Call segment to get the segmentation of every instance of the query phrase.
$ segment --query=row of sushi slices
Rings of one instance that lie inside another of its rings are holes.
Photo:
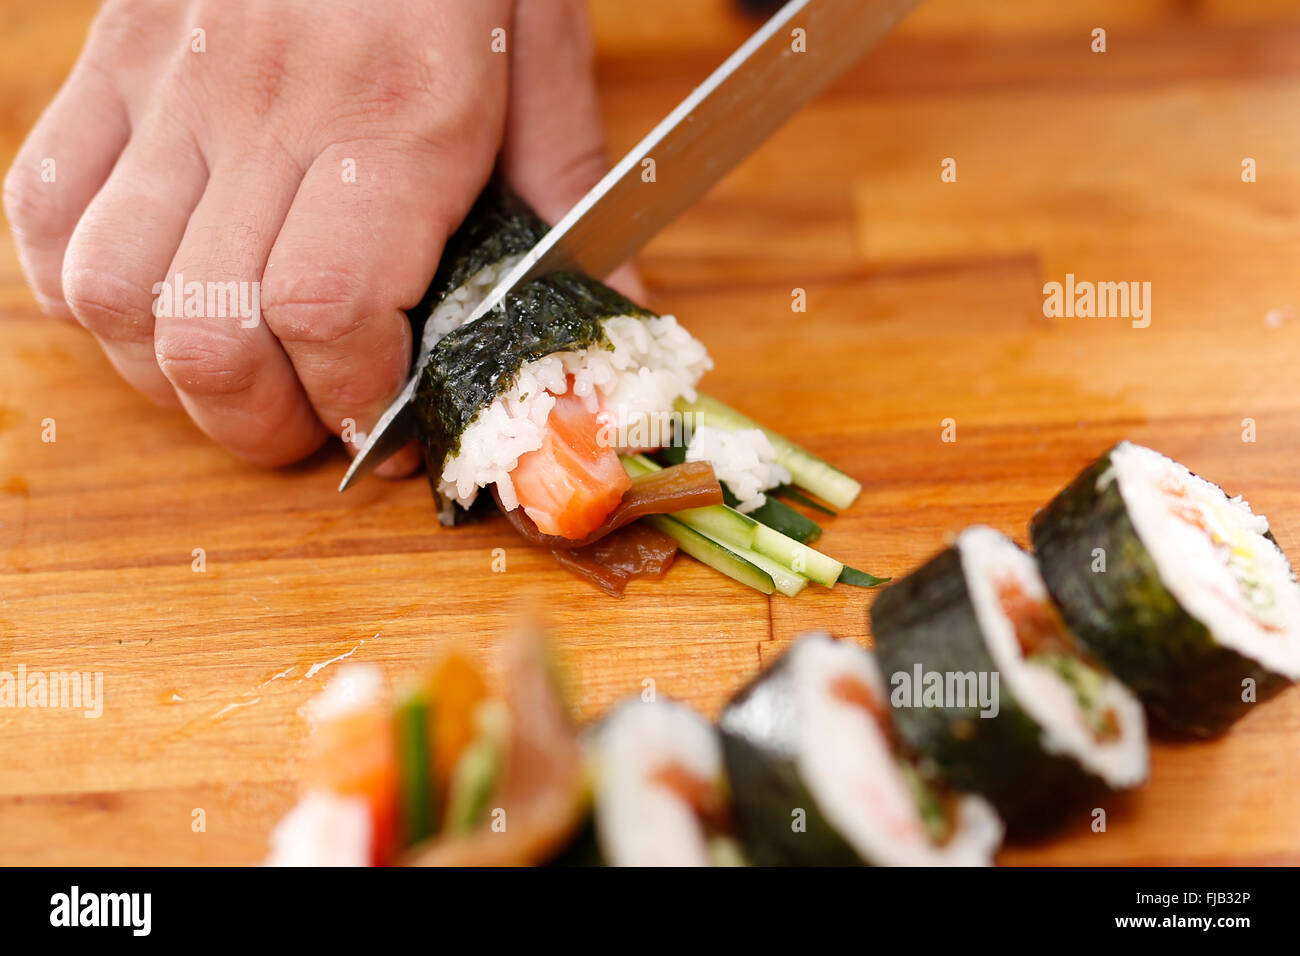
[[[881,593],[871,612],[877,654],[886,673],[908,677],[895,685],[894,724],[902,741],[955,788],[982,795],[995,807],[1013,836],[1040,836],[1064,821],[1071,809],[1139,785],[1147,776],[1146,717],[1168,734],[1203,737],[1221,733],[1257,704],[1300,678],[1300,586],[1264,519],[1247,504],[1154,450],[1122,441],[1094,462],[1034,517],[1030,530],[1037,560],[995,530],[977,526],[960,533],[953,546]],[[983,700],[970,676],[997,675],[999,684]]]
[[[946,550],[884,591],[871,610],[876,653],[818,632],[807,635],[728,703],[714,727],[682,704],[629,699],[580,736],[571,727],[540,638],[532,631],[506,646],[505,689],[498,699],[466,659],[452,654],[425,684],[392,705],[384,703],[375,671],[342,672],[312,709],[319,726],[308,750],[304,797],[273,833],[273,863],[339,863],[707,865],[980,865],[990,863],[1003,837],[1039,838],[1082,810],[1143,782],[1148,774],[1147,716],[1170,730],[1201,736],[1221,732],[1258,702],[1300,678],[1300,587],[1261,515],[1159,453],[1123,441],[1096,461],[1034,518],[1031,528],[1037,559],[991,528],[968,528]]]
[[[543,276],[514,291],[499,308],[469,323],[474,307],[548,227],[516,196],[494,181],[484,192],[452,240],[421,310],[429,313],[421,329],[427,353],[414,406],[441,522],[455,525],[494,501],[522,537],[551,551],[561,564],[617,597],[633,577],[662,576],[679,550],[764,593],[796,594],[808,584],[874,586],[882,580],[849,567],[812,547],[822,527],[786,501],[831,514],[852,504],[862,489],[857,481],[800,446],[696,389],[700,379],[713,364],[703,344],[671,315],[656,315],[589,276],[566,272]]]
[[[379,692],[378,672],[357,664],[342,672],[312,707],[317,726],[308,748],[302,797],[271,834],[270,865],[603,865],[650,866],[867,864],[878,865],[987,865],[1000,842],[1004,828],[983,798],[954,792],[909,753],[892,724],[888,692],[871,652],[817,632],[801,638],[779,662],[736,696],[715,727],[682,703],[628,699],[579,736],[568,723],[542,644],[533,636],[512,642],[504,695],[488,695],[482,677],[458,655],[449,656],[427,684],[390,705]]]

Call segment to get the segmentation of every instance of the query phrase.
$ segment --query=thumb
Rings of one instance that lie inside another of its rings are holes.
[[[502,172],[513,188],[548,222],[556,222],[604,175],[608,167],[598,99],[594,80],[592,38],[584,0],[517,0],[510,54],[509,98],[501,159]],[[630,262],[608,277],[611,284],[636,301],[645,301],[646,291]]]

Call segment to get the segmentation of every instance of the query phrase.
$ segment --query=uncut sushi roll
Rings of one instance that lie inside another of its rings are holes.
[[[954,786],[982,794],[994,805],[1014,836],[1035,836],[1054,827],[1083,802],[1136,786],[1147,777],[1148,757],[1144,716],[1140,703],[1122,683],[1083,655],[1050,599],[1033,557],[994,529],[976,526],[961,532],[954,545],[881,593],[872,610],[872,628],[879,662],[891,685],[894,724],[907,745],[935,765]]]
[[[632,483],[619,460],[619,453],[663,445],[665,431],[671,436],[673,404],[678,397],[694,397],[696,382],[712,364],[703,346],[671,317],[650,313],[598,281],[576,273],[556,273],[533,281],[510,295],[502,307],[445,335],[432,351],[420,378],[415,405],[431,480],[436,484],[444,524],[452,520],[447,509],[468,510],[487,489],[507,514],[520,508],[542,535],[578,541],[594,533],[619,504]]]
[[[632,484],[617,455],[662,446],[673,436],[674,401],[696,399],[695,384],[712,363],[702,345],[670,316],[659,316],[639,306],[597,280],[575,272],[556,272],[515,289],[500,306],[471,324],[466,321],[489,291],[547,231],[547,225],[521,200],[495,181],[487,187],[449,243],[434,281],[412,319],[424,314],[422,345],[426,353],[414,406],[441,522],[453,525],[485,497],[494,497],[507,516],[520,511],[540,536],[558,543],[589,539],[615,510]]]
[[[549,227],[532,209],[499,180],[494,179],[482,191],[461,225],[447,241],[437,271],[421,302],[408,312],[422,356],[427,353],[446,335],[461,326],[491,290],[547,232]]]
[[[897,744],[890,720],[888,694],[873,655],[859,646],[817,632],[803,637],[774,665],[727,705],[719,721],[726,771],[732,788],[738,831],[747,855],[756,865],[988,865],[1002,837],[1002,825],[990,805],[979,796],[956,794],[912,761]]]
[[[1170,729],[1202,737],[1220,733],[1251,708],[1300,677],[1300,589],[1285,555],[1269,532],[1267,520],[1247,504],[1154,450],[1122,441],[1087,468],[1032,520],[1031,534],[1049,590],[1078,639],[1139,696],[1155,719]]]
[[[673,702],[645,702],[633,698],[617,706],[594,731],[586,749],[593,794],[587,861],[616,866],[690,866],[733,865],[744,863],[732,834],[730,799],[716,729],[688,707]]]

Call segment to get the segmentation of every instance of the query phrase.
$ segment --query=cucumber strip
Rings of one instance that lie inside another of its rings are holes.
[[[777,433],[760,425],[716,399],[700,393],[693,403],[679,398],[675,404],[676,412],[695,416],[695,421],[730,430],[758,428],[762,430],[777,451],[777,461],[789,471],[795,483],[841,509],[849,507],[861,491],[861,485],[838,469]]]
[[[641,519],[676,540],[683,551],[710,567],[765,594],[772,594],[776,589],[773,577],[755,563],[746,559],[732,549],[667,515],[648,515]]]
[[[840,563],[724,505],[716,505],[702,508],[688,509],[672,514],[674,519],[735,553],[764,571],[771,577],[776,590],[789,596],[799,593],[811,578],[829,587],[835,583],[842,567]],[[660,469],[655,463],[643,455],[623,456],[624,469],[634,478]]]
[[[845,565],[839,575],[838,582],[851,586],[869,588],[888,582],[893,579],[888,577],[881,578]]]
[[[753,550],[757,532],[762,526],[747,516],[724,506],[710,506],[701,508],[687,509],[673,513],[673,517],[724,544]]]
[[[775,497],[769,491],[765,504],[747,513],[750,518],[778,532],[803,544],[809,544],[819,538],[823,530],[816,522],[797,511]],[[738,500],[724,487],[724,496],[728,505],[734,508]]]
[[[482,737],[468,746],[457,760],[449,786],[446,827],[449,833],[460,833],[470,830],[482,819],[495,788],[501,763],[501,751],[498,742],[490,737]]]
[[[775,590],[792,598],[802,591],[807,584],[808,578],[788,567],[782,562],[750,549],[739,549],[736,553],[769,574],[773,581]]]
[[[634,479],[661,470],[662,466],[643,454],[633,454],[629,455],[620,455],[620,459],[627,474]]]
[[[844,567],[842,563],[783,534],[765,525],[759,525],[755,536],[753,548],[759,553],[780,562],[788,568],[827,587],[833,587]]]
[[[655,451],[652,457],[660,464],[665,467],[685,463],[687,447],[683,446],[668,446]]]
[[[747,513],[748,517],[804,544],[809,544],[821,535],[822,529],[818,524],[775,497],[773,492],[769,492],[763,505]],[[669,447],[655,451],[651,460],[665,468],[685,461],[686,449],[681,447]],[[813,507],[834,516],[834,512],[814,502],[787,486],[783,486],[778,492],[783,490]],[[733,510],[739,501],[724,483],[723,488],[725,504]]]
[[[687,509],[672,514],[676,519],[724,545],[752,549],[759,523],[746,515],[721,505]],[[660,470],[660,466],[642,455],[622,456],[625,471],[634,478]]]
[[[397,747],[400,799],[403,824],[403,840],[406,845],[412,845],[432,835],[434,828],[434,806],[436,795],[430,771],[429,708],[425,695],[417,690],[399,703],[394,716]]]
[[[770,499],[773,495],[790,499],[834,518],[837,513],[832,509],[826,506],[804,494],[792,485],[782,485],[775,489],[768,495]]]

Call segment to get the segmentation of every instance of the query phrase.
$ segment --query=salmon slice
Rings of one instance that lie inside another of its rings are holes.
[[[571,391],[555,397],[556,403],[549,415],[542,448],[522,455],[511,476],[520,505],[542,533],[576,540],[583,538],[599,527],[620,502],[631,483],[618,458],[615,448],[600,443],[598,417]]]
[[[390,860],[397,849],[398,783],[397,759],[391,715],[383,708],[374,706],[349,712],[323,723],[309,741],[304,778],[307,783],[343,796],[360,798],[369,806],[372,820],[372,863],[382,865]]]

